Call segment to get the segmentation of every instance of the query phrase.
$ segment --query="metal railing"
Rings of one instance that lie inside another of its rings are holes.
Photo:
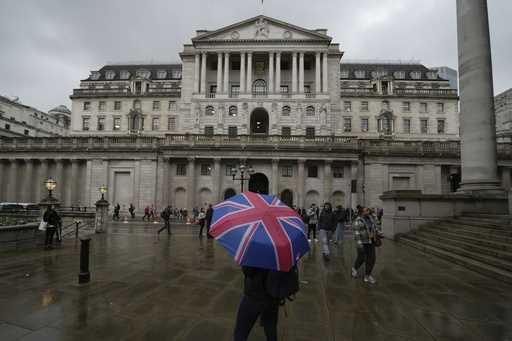
[[[457,98],[458,94],[457,90],[451,89],[401,89],[397,88],[393,89],[393,92],[378,92],[371,88],[342,88],[340,91],[340,97],[353,96],[376,96],[419,97],[444,97]]]

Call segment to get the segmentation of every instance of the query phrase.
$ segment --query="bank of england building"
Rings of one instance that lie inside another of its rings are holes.
[[[3,173],[22,175],[17,181],[2,181],[3,201],[36,201],[43,190],[43,179],[51,175],[59,182],[57,193],[65,205],[93,205],[99,196],[98,187],[107,185],[109,201],[126,207],[132,202],[138,210],[151,204],[189,209],[218,201],[240,191],[240,181],[233,181],[232,170],[244,165],[254,170],[245,186],[254,191],[276,194],[289,204],[303,207],[328,201],[347,207],[363,204],[375,207],[381,206],[379,195],[388,190],[414,189],[434,195],[453,191],[451,181],[460,169],[458,92],[434,70],[413,62],[380,63],[372,62],[344,62],[342,46],[334,42],[325,29],[304,29],[263,15],[216,30],[199,30],[179,55],[181,64],[111,64],[91,73],[73,92],[70,137],[38,139],[4,140],[1,153]],[[504,187],[510,188],[509,150],[499,145],[500,170]]]

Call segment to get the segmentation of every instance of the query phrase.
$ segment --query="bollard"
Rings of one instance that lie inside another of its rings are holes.
[[[80,284],[88,283],[90,281],[89,262],[89,256],[90,242],[91,238],[89,237],[85,237],[80,239],[81,243],[80,256],[80,272],[78,278],[79,285]]]

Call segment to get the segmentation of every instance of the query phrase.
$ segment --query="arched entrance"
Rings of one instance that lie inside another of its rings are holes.
[[[224,200],[226,200],[236,195],[236,191],[234,189],[230,188],[228,189],[226,189],[224,193]]]
[[[287,189],[283,191],[282,190],[280,197],[281,201],[290,207],[293,207],[293,192]]]
[[[269,116],[267,112],[264,108],[256,108],[251,115],[250,126],[250,130],[251,134],[260,135],[267,135],[269,131]]]
[[[264,174],[260,173],[256,173],[252,175],[251,176],[249,182],[249,191],[262,194],[268,194],[269,192],[269,183],[268,179]]]

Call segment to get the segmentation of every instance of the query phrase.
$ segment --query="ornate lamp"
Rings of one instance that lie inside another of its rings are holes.
[[[105,194],[106,192],[107,194],[107,187],[104,185],[103,185],[99,187],[99,191],[101,194],[101,200],[105,200],[104,196]]]
[[[45,186],[48,191],[48,194],[49,198],[52,198],[52,191],[56,188],[57,184],[57,183],[54,179],[50,178],[48,178],[45,182]]]
[[[238,170],[237,168],[231,168],[231,173],[233,181],[240,181],[241,183],[241,192],[245,191],[244,190],[244,181],[249,180],[251,176],[254,172],[254,169],[251,167],[246,165],[246,164],[242,164],[238,166]],[[236,176],[239,171],[240,173],[240,177],[236,179]]]

